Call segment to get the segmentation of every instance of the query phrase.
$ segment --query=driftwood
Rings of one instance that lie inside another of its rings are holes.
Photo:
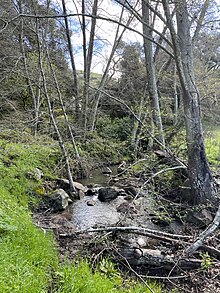
[[[183,269],[197,269],[201,267],[201,265],[202,261],[197,259],[189,258],[178,258],[174,255],[166,255],[162,252],[159,250],[146,249],[134,248],[123,248],[120,250],[120,254],[132,265],[138,266],[143,265],[150,265],[156,267],[163,267],[163,269],[168,270],[174,269],[177,270],[180,268]]]

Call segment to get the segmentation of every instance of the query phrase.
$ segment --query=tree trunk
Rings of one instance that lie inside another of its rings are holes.
[[[151,101],[151,105],[153,117],[153,120],[156,127],[157,132],[156,135],[157,140],[164,146],[165,146],[165,141],[163,132],[163,128],[158,94],[157,87],[155,70],[153,58],[153,53],[152,42],[148,39],[144,38],[144,43],[145,61],[148,83],[149,96]],[[152,39],[152,31],[149,27],[151,23],[150,22],[150,11],[148,6],[149,4],[149,0],[142,0],[142,7],[143,27],[143,31],[144,35],[145,35]]]
[[[48,107],[49,117],[50,118],[57,136],[58,138],[60,148],[65,161],[65,165],[67,174],[69,180],[71,196],[74,198],[76,194],[76,190],[73,181],[73,177],[72,177],[70,164],[68,154],[65,147],[62,137],[61,133],[57,125],[53,112],[50,96],[47,89],[47,83],[45,74],[43,66],[42,45],[40,42],[39,31],[39,26],[38,21],[36,18],[36,22],[37,42],[38,50],[39,66],[42,79],[42,81],[43,89],[47,104]]]
[[[120,24],[118,24],[116,31],[115,37],[111,52],[109,57],[99,86],[99,90],[102,90],[103,90],[106,84],[108,79],[109,71],[114,55],[118,46],[119,45],[126,30],[126,27],[124,28],[120,34]],[[98,91],[96,95],[96,99],[94,108],[93,113],[92,123],[91,130],[94,131],[96,122],[98,108],[100,100],[103,94],[101,91]],[[119,23],[121,23],[124,13],[124,7],[123,5],[119,20]],[[130,16],[127,22],[127,26],[130,24],[133,18],[133,16]]]
[[[173,43],[176,65],[182,89],[185,119],[186,131],[186,138],[188,154],[188,171],[192,194],[192,202],[195,204],[203,203],[208,200],[212,200],[215,191],[213,178],[210,171],[205,152],[203,135],[201,121],[200,112],[199,95],[195,84],[193,63],[192,44],[190,34],[190,25],[188,15],[187,5],[185,0],[180,1],[175,4],[177,23],[177,33],[175,32],[174,25],[172,21],[169,7],[168,0],[164,0],[162,1]]]
[[[94,0],[92,8],[92,15],[90,33],[89,40],[88,49],[86,49],[86,35],[85,18],[83,18],[83,23],[82,27],[83,31],[83,36],[84,66],[84,86],[83,90],[84,102],[83,108],[84,120],[84,127],[85,131],[87,129],[88,117],[88,112],[89,92],[89,87],[91,72],[92,60],[93,56],[94,42],[95,38],[96,22],[96,18],[98,10],[98,0]],[[85,11],[85,4],[83,0],[82,12],[83,11]]]
[[[37,76],[38,76],[36,88],[36,93],[34,90],[33,82],[30,77],[28,66],[25,49],[24,44],[24,21],[22,17],[21,19],[21,25],[19,37],[20,47],[25,74],[25,77],[29,92],[32,99],[32,121],[31,126],[32,134],[35,136],[37,134],[39,119],[40,98],[40,85],[39,87],[40,81],[40,73],[38,72]],[[19,9],[19,11],[22,15],[23,11],[22,3],[20,0],[18,3]]]
[[[78,85],[77,74],[74,57],[73,52],[73,50],[71,40],[71,35],[67,16],[64,16],[65,26],[65,30],[67,39],[68,49],[70,57],[72,70],[73,78],[73,89],[75,101],[75,107],[76,121],[79,122],[80,110],[79,102]],[[62,4],[63,10],[64,15],[68,14],[67,13],[66,7],[65,0],[62,0]]]
[[[81,160],[75,140],[71,127],[69,121],[67,113],[66,113],[64,104],[60,88],[56,75],[56,74],[52,65],[51,59],[50,58],[49,51],[47,48],[47,56],[50,68],[54,81],[58,96],[62,111],[63,115],[64,116],[68,131],[69,131],[70,136],[71,140],[75,153],[76,157],[80,163]]]

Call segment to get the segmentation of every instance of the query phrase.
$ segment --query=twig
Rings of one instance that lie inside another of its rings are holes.
[[[181,169],[186,169],[186,166],[182,166],[183,165],[179,166],[171,167],[164,169],[163,169],[159,171],[154,174],[149,178],[145,181],[141,187],[141,188],[138,192],[136,196],[136,198],[138,197],[141,191],[147,184],[151,180],[157,176],[161,174],[172,170]]]

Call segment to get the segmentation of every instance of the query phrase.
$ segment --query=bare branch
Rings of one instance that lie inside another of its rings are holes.
[[[152,38],[150,38],[139,31],[133,28],[127,26],[127,25],[120,22],[116,20],[98,15],[96,16],[90,14],[74,13],[68,13],[70,14],[54,15],[40,15],[24,14],[20,14],[13,19],[14,20],[15,20],[21,17],[29,18],[42,19],[58,19],[60,18],[82,16],[99,19],[99,20],[103,20],[118,24],[121,26],[126,28],[131,31],[136,33],[144,38],[148,39],[150,41],[158,46],[170,56],[173,58],[174,58],[173,54],[166,48],[162,45]]]

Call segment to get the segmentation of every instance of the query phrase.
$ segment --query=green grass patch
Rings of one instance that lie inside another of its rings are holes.
[[[24,134],[23,139],[23,143],[16,142],[18,133],[1,133],[0,146],[0,238],[0,292],[37,292],[46,292],[51,278],[51,273],[57,267],[58,263],[57,253],[52,236],[44,233],[42,230],[34,226],[32,222],[31,213],[28,209],[29,204],[37,201],[33,191],[41,182],[28,178],[27,173],[32,171],[36,167],[40,168],[46,176],[51,176],[59,150],[48,146],[44,146],[37,141],[33,140],[30,135]]]
[[[213,167],[217,167],[219,165],[220,161],[220,131],[218,128],[207,133],[205,137],[205,146],[207,157],[209,162]]]
[[[96,269],[92,270],[90,266],[88,261],[80,261],[74,264],[65,264],[61,267],[60,271],[56,273],[56,285],[58,286],[55,290],[56,293],[120,293],[124,292],[125,293],[150,293],[150,291],[144,283],[141,283],[134,280],[123,278],[121,274],[116,270],[111,262],[107,260],[103,260],[97,267]],[[156,293],[162,293],[161,287],[157,284],[152,282],[147,282],[151,289]]]

